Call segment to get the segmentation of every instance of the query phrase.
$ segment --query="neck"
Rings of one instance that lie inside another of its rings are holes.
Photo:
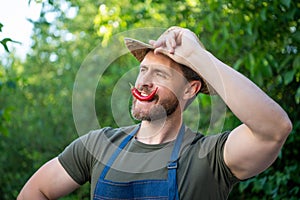
[[[176,139],[178,133],[182,123],[182,118],[181,116],[176,119],[169,118],[160,120],[150,121],[142,121],[140,129],[137,134],[136,137],[138,141],[148,144],[160,144],[172,141]]]

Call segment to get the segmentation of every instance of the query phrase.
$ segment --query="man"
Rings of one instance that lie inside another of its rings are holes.
[[[29,180],[19,194],[18,199],[56,199],[73,191],[87,181],[91,181],[91,198],[98,199],[226,199],[234,184],[240,181],[254,176],[263,171],[273,163],[292,128],[291,122],[283,109],[247,78],[217,59],[209,52],[205,50],[194,33],[187,29],[176,27],[171,27],[156,41],[151,41],[149,45],[130,39],[126,39],[126,45],[134,56],[141,62],[139,74],[132,92],[133,96],[132,115],[142,122],[138,125],[116,129],[106,128],[92,132],[78,139],[68,146],[62,154],[42,166]],[[183,125],[182,113],[198,92],[216,94],[220,96],[231,110],[240,120],[242,124],[231,131],[210,136],[204,136],[193,132]]]

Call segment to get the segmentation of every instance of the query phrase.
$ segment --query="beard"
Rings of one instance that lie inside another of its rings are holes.
[[[177,98],[173,93],[169,98],[162,100],[158,100],[160,99],[156,96],[153,101],[157,100],[157,104],[153,105],[147,109],[146,110],[138,107],[137,105],[136,107],[136,99],[134,99],[132,104],[131,113],[134,119],[141,121],[143,120],[148,121],[154,121],[156,120],[165,118],[170,115],[173,114],[179,105],[179,102]]]

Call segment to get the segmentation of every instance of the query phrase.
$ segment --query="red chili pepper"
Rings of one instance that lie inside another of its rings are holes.
[[[149,101],[153,99],[158,89],[157,87],[147,96],[145,96],[141,95],[141,92],[131,84],[129,83],[131,88],[131,92],[133,96],[137,99],[141,101]]]

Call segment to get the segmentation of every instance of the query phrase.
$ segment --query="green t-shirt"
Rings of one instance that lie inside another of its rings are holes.
[[[178,161],[177,178],[179,196],[181,200],[204,199],[226,199],[234,184],[239,181],[230,171],[226,165],[223,158],[223,146],[228,136],[229,132],[214,135],[206,136],[194,132],[187,128],[186,129]],[[91,198],[92,198],[97,181],[106,163],[121,142],[137,125],[128,127],[114,129],[109,127],[93,131],[79,138],[71,143],[58,157],[61,164],[72,178],[79,184],[83,184],[88,181],[91,183]],[[173,148],[174,142],[155,145],[150,145],[142,143],[133,138],[125,147],[111,167],[105,178],[112,181],[123,182],[148,179],[167,179],[168,174],[167,165]]]

